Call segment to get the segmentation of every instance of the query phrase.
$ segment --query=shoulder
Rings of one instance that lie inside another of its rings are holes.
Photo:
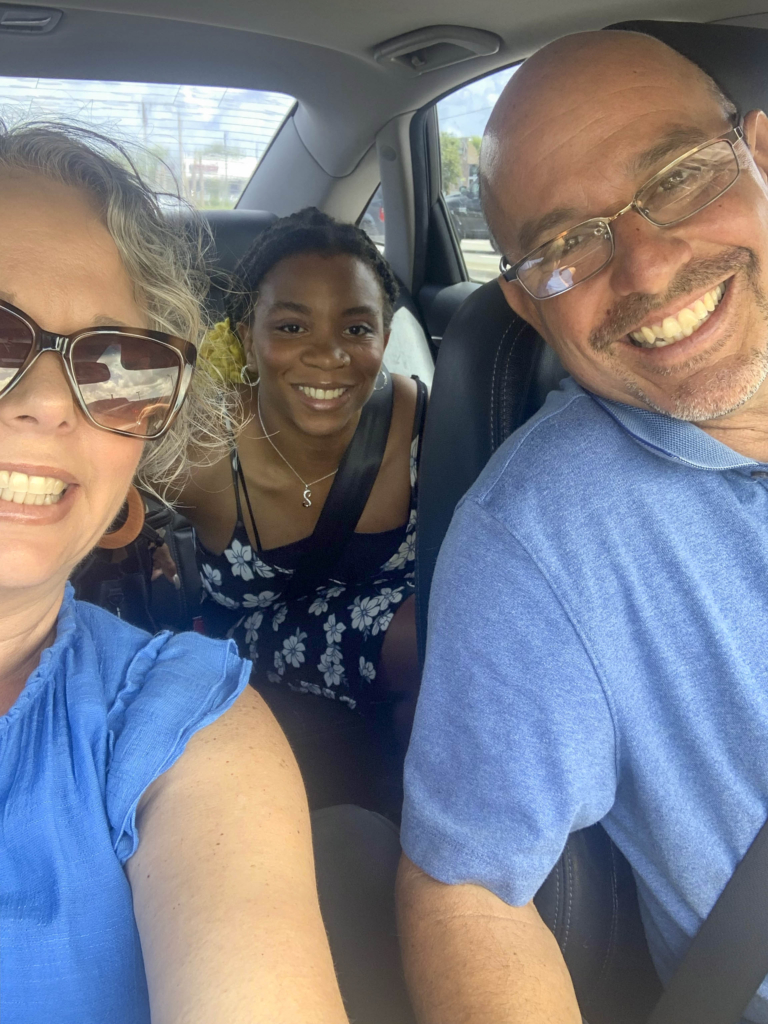
[[[76,660],[88,666],[93,659],[98,667],[98,678],[104,689],[104,695],[107,705],[115,698],[129,665],[152,639],[148,633],[118,618],[101,607],[82,601],[72,601]]]
[[[509,526],[519,525],[530,517],[547,526],[554,516],[583,515],[597,496],[613,490],[617,480],[626,481],[628,468],[638,469],[637,462],[647,463],[652,468],[657,459],[639,446],[593,398],[571,379],[562,383],[560,390],[550,393],[540,411],[502,443],[466,497]]]
[[[397,374],[392,374],[394,394],[393,407],[393,417],[401,418],[411,424],[415,413],[418,391],[417,382],[412,378]]]
[[[212,639],[192,632],[176,634],[163,632],[153,636],[127,623],[101,608],[82,601],[73,601],[75,659],[72,665],[79,675],[97,676],[112,729],[123,713],[140,697],[144,703],[169,700],[177,690],[186,702],[205,704],[221,685],[240,676],[241,661],[233,643]]]
[[[135,826],[135,814],[138,801],[149,785],[176,762],[193,736],[228,710],[246,686],[251,670],[250,664],[239,657],[234,642],[213,640],[193,633],[173,635],[165,633],[148,639],[129,664],[108,713],[107,722],[110,754],[107,777],[107,806],[115,850],[123,861],[135,851],[138,838]]]

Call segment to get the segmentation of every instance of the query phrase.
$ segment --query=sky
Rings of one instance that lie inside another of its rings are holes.
[[[7,122],[37,118],[69,119],[83,122],[122,142],[139,143],[162,154],[172,168],[177,171],[182,153],[188,159],[202,154],[212,146],[227,147],[232,157],[251,159],[251,173],[294,102],[293,98],[277,93],[215,87],[0,77],[0,116]]]
[[[439,102],[437,106],[440,129],[461,137],[482,136],[491,111],[504,87],[514,72],[515,68],[508,68],[476,81],[456,91]]]
[[[231,161],[230,172],[243,181],[249,176],[294,102],[292,97],[277,93],[215,87],[0,77],[0,117],[8,123],[31,118],[72,119],[83,122],[124,143],[143,145],[160,154],[177,176],[180,163],[226,147]],[[493,106],[515,69],[508,68],[465,86],[437,103],[440,129],[458,136],[481,136]]]

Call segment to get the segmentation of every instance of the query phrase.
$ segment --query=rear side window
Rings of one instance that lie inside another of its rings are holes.
[[[482,213],[478,185],[478,166],[481,139],[492,110],[501,92],[515,71],[515,67],[502,70],[470,83],[439,101],[437,107],[440,136],[441,170],[441,183],[445,202],[455,230],[470,279],[479,282],[491,280],[498,275],[499,251]]]
[[[385,242],[385,215],[381,185],[380,184],[359,221],[359,226],[379,248],[383,253]]]
[[[295,102],[292,97],[279,93],[228,88],[159,84],[0,77],[0,115],[6,123],[37,119],[74,121],[94,129],[128,146],[141,172],[156,186],[181,194],[199,209],[227,209],[235,206],[260,159]]]

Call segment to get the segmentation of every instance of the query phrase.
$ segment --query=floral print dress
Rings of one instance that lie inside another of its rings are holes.
[[[354,533],[330,579],[312,593],[286,601],[281,597],[312,537],[268,551],[251,545],[245,528],[240,496],[237,449],[232,450],[232,468],[237,507],[237,520],[231,541],[222,555],[214,555],[197,540],[197,558],[204,590],[202,616],[207,635],[236,639],[241,653],[256,663],[260,677],[293,690],[345,703],[350,709],[364,710],[366,704],[377,701],[376,675],[384,636],[400,604],[414,591],[414,572],[418,463],[426,409],[427,387],[417,379],[418,394],[410,454],[411,497],[408,521],[402,527],[376,534]]]

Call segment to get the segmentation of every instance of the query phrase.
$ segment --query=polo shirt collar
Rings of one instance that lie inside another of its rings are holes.
[[[740,454],[714,438],[693,423],[678,420],[668,416],[603,398],[587,391],[588,395],[616,422],[641,445],[658,455],[697,469],[721,471],[726,470],[750,470],[764,465]]]

